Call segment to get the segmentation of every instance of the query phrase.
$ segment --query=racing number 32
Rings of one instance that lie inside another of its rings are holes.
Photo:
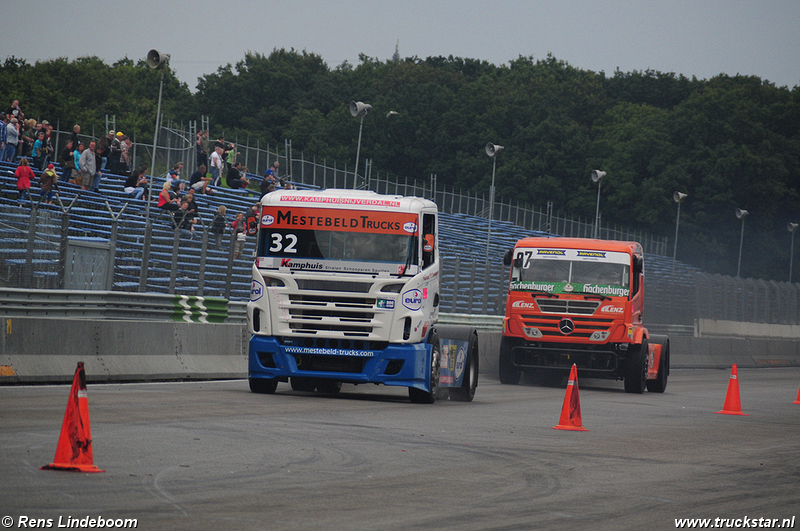
[[[298,240],[297,236],[294,234],[289,234],[283,235],[279,233],[272,233],[271,238],[272,244],[269,249],[270,252],[275,253],[283,252],[286,253],[297,253],[296,245]]]

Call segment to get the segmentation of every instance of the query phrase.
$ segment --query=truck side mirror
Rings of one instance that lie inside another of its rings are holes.
[[[506,267],[507,266],[511,265],[512,261],[512,258],[514,250],[513,248],[507,251],[504,256],[503,263]]]
[[[643,264],[644,262],[643,257],[634,255],[633,259],[633,263],[634,273],[636,275],[642,274],[643,270]]]

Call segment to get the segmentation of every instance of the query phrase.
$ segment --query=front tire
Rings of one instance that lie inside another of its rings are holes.
[[[309,392],[314,392],[317,386],[317,382],[314,378],[298,377],[291,377],[290,382],[291,388],[296,391]]]
[[[513,366],[513,357],[512,350],[514,343],[508,338],[502,336],[498,364],[499,379],[502,384],[514,385],[518,385],[521,377],[521,371]]]
[[[645,338],[640,345],[630,345],[628,352],[628,356],[624,381],[625,393],[631,393],[642,394],[646,388],[647,364],[649,349],[648,342]]]
[[[320,379],[317,383],[316,388],[319,393],[329,395],[335,395],[339,393],[342,387],[342,383],[337,381],[331,380]]]
[[[278,379],[276,378],[269,379],[261,378],[249,378],[249,387],[252,392],[262,394],[272,394],[276,391],[278,383]]]

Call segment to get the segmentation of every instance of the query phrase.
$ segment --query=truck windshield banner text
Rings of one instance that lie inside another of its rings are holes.
[[[378,211],[355,211],[336,209],[293,207],[275,207],[265,206],[261,218],[261,228],[273,229],[320,230],[382,234],[416,235],[418,230],[416,214],[410,213],[405,213]]]

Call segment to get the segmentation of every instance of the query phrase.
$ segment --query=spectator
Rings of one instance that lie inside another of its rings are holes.
[[[5,149],[2,158],[3,161],[11,162],[15,162],[19,140],[19,121],[15,118],[11,118],[10,122],[7,125],[7,140]]]
[[[157,206],[168,212],[174,212],[180,209],[179,203],[177,197],[173,197],[170,191],[171,187],[169,182],[165,182],[160,193],[159,193]]]
[[[7,142],[7,125],[6,123],[7,119],[5,114],[0,117],[0,156],[4,155]],[[3,157],[2,160],[6,160]]]
[[[72,184],[81,185],[80,170],[79,165],[80,159],[85,148],[84,144],[79,141],[78,148],[73,151],[74,164],[74,168],[72,170],[72,178],[69,182]]]
[[[20,122],[24,121],[25,116],[21,109],[19,104],[19,100],[16,99],[12,101],[10,108],[6,112],[8,120],[15,118]]]
[[[231,223],[231,228],[235,236],[234,251],[234,259],[238,259],[241,255],[246,241],[246,229],[244,221],[244,214],[240,212],[236,214],[235,220]]]
[[[46,159],[47,149],[46,131],[40,129],[37,134],[31,151],[31,155],[34,167],[41,170],[42,166]]]
[[[180,174],[184,166],[184,162],[177,162],[173,167],[166,175],[166,180],[171,186],[174,191],[184,191],[186,182],[180,179]]]
[[[71,139],[67,140],[65,148],[63,149],[59,158],[59,161],[62,167],[62,181],[68,181],[71,177],[72,171],[75,167],[74,152],[75,151],[73,141]]]
[[[91,142],[95,144],[95,147],[92,151],[94,155],[95,159],[95,166],[96,170],[94,176],[91,188],[91,190],[95,192],[99,192],[99,188],[102,177],[102,173],[101,169],[102,165],[102,158],[97,154],[96,147],[96,142]]]
[[[275,191],[276,189],[274,185],[270,183],[268,183],[266,187],[267,188],[263,187],[263,181],[262,184],[262,193],[261,197],[263,198],[263,196],[267,194]]]
[[[198,167],[203,166],[208,166],[208,132],[203,130],[202,130],[197,133],[196,146],[197,163]]]
[[[245,222],[246,232],[248,236],[255,236],[258,231],[260,206],[260,201],[254,204],[245,216]]]
[[[264,180],[272,184],[277,188],[280,180],[278,174],[279,166],[279,162],[275,161],[270,168],[267,169],[264,174]]]
[[[226,153],[226,157],[225,160],[228,168],[232,168],[236,161],[236,157],[242,153],[236,151],[235,144],[229,144],[230,148]]]
[[[31,148],[36,139],[36,127],[37,123],[35,119],[30,119],[21,123],[22,128],[21,142],[22,143],[20,155],[25,157],[29,156]]]
[[[141,200],[148,192],[148,183],[146,174],[147,166],[142,166],[139,168],[132,171],[130,176],[126,179],[124,191],[136,199]]]
[[[185,195],[183,199],[189,203],[189,210],[197,214],[199,210],[199,207],[194,198],[194,190],[190,188]]]
[[[223,151],[221,147],[215,145],[215,149],[211,156],[211,166],[210,170],[211,176],[211,183],[215,186],[219,186],[222,169],[222,155]]]
[[[96,152],[101,156],[102,160],[101,170],[106,170],[108,163],[108,159],[110,151],[110,146],[114,139],[115,135],[115,131],[111,130],[106,137],[100,139],[97,144]],[[77,146],[77,142],[73,145]]]
[[[79,140],[78,136],[81,130],[81,126],[77,124],[73,126],[72,134],[71,132],[69,139],[72,140],[74,146],[78,144]]]
[[[179,209],[174,215],[175,222],[181,231],[181,237],[191,239],[193,238],[195,230],[194,226],[197,222],[194,212],[190,210],[190,205],[188,200],[185,198],[181,201]]]
[[[204,194],[213,194],[213,190],[208,189],[207,187],[211,180],[211,178],[207,177],[206,166],[201,164],[195,172],[190,176],[190,187],[196,191],[201,192]]]
[[[118,173],[125,176],[129,175],[131,168],[131,164],[132,142],[127,135],[123,135],[120,139],[120,156],[118,168]]]
[[[218,250],[221,246],[222,237],[225,233],[228,226],[226,215],[227,209],[224,205],[220,205],[211,223],[210,231],[215,237],[216,242],[215,246]]]
[[[20,206],[24,198],[30,200],[30,192],[31,182],[35,177],[33,170],[30,167],[26,157],[21,157],[18,167],[15,172],[15,176],[17,180],[16,186],[19,192],[19,198]]]
[[[230,188],[235,189],[246,188],[249,184],[249,180],[242,176],[239,170],[240,164],[239,162],[235,162],[228,172],[226,179],[226,183]]]
[[[79,160],[78,167],[80,171],[81,189],[84,190],[89,190],[93,185],[96,172],[96,161],[95,157],[96,143],[92,140],[89,145],[89,149],[83,151]]]
[[[57,181],[58,177],[56,173],[55,166],[52,164],[48,164],[47,169],[40,175],[41,189],[41,200],[44,201],[46,200],[47,204],[52,204],[53,196],[53,190],[57,185]]]
[[[122,132],[116,132],[109,146],[109,149],[107,165],[108,171],[112,173],[119,174],[120,170],[120,160],[122,152],[121,142],[124,135]]]

